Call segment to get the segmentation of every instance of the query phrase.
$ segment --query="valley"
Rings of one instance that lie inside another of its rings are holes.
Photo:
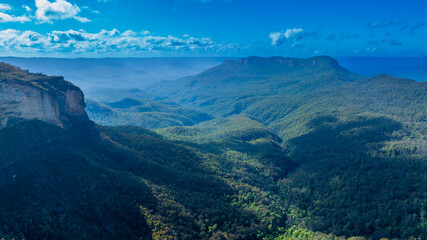
[[[83,112],[70,111],[76,103],[65,100],[69,89],[80,92],[78,88],[62,78],[51,78],[45,75],[29,73],[5,64],[0,70],[0,87],[25,94],[23,86],[50,100],[43,102],[43,109],[66,109],[54,112],[55,122],[44,116],[28,116],[16,110],[12,120],[0,128],[0,198],[3,203],[0,207],[0,236],[9,239],[207,239],[427,239],[426,205],[427,167],[427,83],[385,75],[363,76],[342,67],[337,60],[324,56],[311,58],[253,57],[226,61],[197,74],[173,80],[146,83],[134,88],[93,88],[89,99],[81,100],[74,109],[86,108]],[[9,119],[8,111],[1,111],[0,119]],[[14,101],[14,105],[25,106],[29,103]],[[3,108],[11,103],[2,101]]]

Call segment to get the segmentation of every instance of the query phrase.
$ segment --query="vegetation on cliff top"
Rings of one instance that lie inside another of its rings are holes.
[[[21,84],[28,84],[33,87],[37,88],[50,93],[51,94],[63,94],[67,90],[71,89],[80,91],[80,89],[69,82],[64,80],[64,78],[59,76],[49,76],[39,73],[35,74],[11,65],[1,62],[0,63],[0,82],[8,83],[12,83],[17,81]]]

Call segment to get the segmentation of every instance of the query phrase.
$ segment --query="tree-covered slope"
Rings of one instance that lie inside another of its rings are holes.
[[[201,109],[217,116],[224,116],[255,111],[251,106],[255,106],[260,112],[270,111],[265,104],[277,111],[286,111],[280,107],[281,101],[277,102],[278,98],[284,101],[287,97],[291,98],[302,93],[309,93],[316,90],[339,85],[362,77],[341,67],[336,60],[328,57],[317,57],[305,59],[274,57],[272,58],[250,57],[241,60],[224,62],[223,64],[197,75],[175,81],[157,85],[149,90],[177,101],[181,104],[197,109]]]
[[[279,182],[282,198],[287,200],[294,211],[292,223],[300,227],[327,233],[350,236],[354,235],[370,237],[374,239],[387,238],[409,239],[413,237],[424,239],[427,233],[425,213],[427,185],[426,178],[427,165],[425,156],[420,153],[425,145],[417,146],[406,141],[406,149],[401,146],[401,142],[406,139],[404,126],[395,120],[384,117],[361,115],[344,120],[340,120],[332,116],[323,116],[311,120],[308,126],[311,130],[306,134],[290,139],[287,143],[290,158],[300,164],[297,169]]]
[[[207,121],[193,122],[194,126],[174,126],[152,132],[136,126],[103,127],[84,121],[63,128],[38,121],[21,121],[0,130],[0,238],[51,239],[328,239],[427,239],[426,208],[427,204],[426,109],[427,87],[425,83],[383,75],[365,78],[344,69],[334,60],[325,56],[307,59],[252,58],[229,62],[196,76],[187,78],[169,88],[150,88],[156,95],[135,89],[116,91],[99,103],[89,102],[89,111],[108,116],[117,123],[136,124],[134,114],[138,112],[174,113],[179,117],[206,112],[220,117]],[[140,115],[138,119],[149,119],[153,126],[163,123],[158,116]],[[124,120],[117,112],[129,114],[131,121]],[[160,98],[160,91],[167,95]]]
[[[285,223],[285,208],[279,199],[275,181],[296,165],[284,156],[281,147],[273,141],[269,142],[252,143],[240,140],[203,145],[170,142],[150,131],[136,127],[98,127],[88,120],[76,121],[66,127],[53,124],[43,119],[37,120],[26,117],[0,128],[0,205],[0,238],[11,239],[158,239],[261,238],[271,233],[283,232]],[[2,89],[18,92],[35,76],[5,64],[4,73],[14,81],[13,85],[2,81]],[[49,89],[37,89],[36,94],[27,94],[28,101],[16,99],[13,103],[25,110],[30,108],[39,95],[51,95]],[[140,106],[137,99],[110,103],[114,108],[123,109]],[[55,102],[47,101],[45,106],[55,110]],[[56,84],[67,83],[58,78],[51,81]],[[80,106],[84,106],[83,97]],[[66,105],[68,111],[72,105]]]
[[[250,116],[244,115],[235,115],[225,118],[216,118],[212,120],[203,122],[191,127],[177,126],[155,130],[161,135],[173,140],[192,142],[200,143],[237,140],[246,141],[273,141],[279,143],[283,142],[273,131],[269,129],[260,121]]]
[[[287,159],[277,144],[265,142],[256,144],[240,141],[202,145],[180,144],[167,141],[150,131],[135,127],[97,128],[85,125],[64,129],[38,121],[30,121],[0,130],[0,194],[1,205],[0,210],[0,236],[5,238],[46,239],[160,239],[168,238],[187,239],[203,239],[223,237],[234,239],[241,238],[260,238],[269,234],[283,231],[286,224],[285,204],[279,199],[275,181],[296,165]]]
[[[195,110],[185,107],[183,107],[169,100],[161,99],[163,100],[139,99],[131,98],[127,97],[119,101],[102,103],[90,100],[88,100],[86,110],[90,118],[98,124],[110,126],[130,125],[143,127],[151,129],[163,128],[173,126],[190,126],[205,121],[212,120],[212,116],[201,111]]]
[[[326,57],[317,57],[305,59],[281,58],[267,58],[252,57],[235,61],[227,61],[223,64],[198,75],[186,78],[151,89],[152,91],[159,92],[185,106],[204,111],[215,116],[226,116],[240,114],[246,114],[257,118],[274,131],[285,140],[295,137],[308,132],[307,124],[311,120],[320,116],[329,115],[345,119],[361,114],[374,114],[399,121],[410,133],[409,139],[414,143],[425,146],[427,106],[427,83],[406,79],[401,79],[385,75],[380,75],[373,77],[362,77],[341,67],[336,60]]]
[[[150,204],[154,201],[148,193],[147,188],[144,184],[136,182],[131,175],[125,174],[119,169],[105,166],[106,157],[87,147],[96,134],[93,130],[83,126],[66,130],[41,122],[34,121],[21,123],[13,127],[0,129],[1,175],[0,197],[2,203],[0,207],[0,236],[7,239],[77,239],[124,238],[135,239],[139,237],[149,236],[150,232],[142,215],[138,213],[138,207],[135,202]],[[132,189],[134,194],[131,198],[132,193],[127,189]]]
[[[307,59],[269,58],[250,58],[226,63],[196,76],[183,79],[181,84],[160,86],[153,90],[173,99],[179,103],[218,116],[245,114],[257,119],[283,139],[283,145],[289,158],[299,166],[279,181],[280,198],[288,203],[290,231],[299,234],[301,229],[348,236],[363,236],[378,239],[382,237],[405,239],[412,237],[423,239],[427,231],[425,215],[426,197],[427,138],[427,83],[381,75],[373,77],[363,77],[343,69],[333,59],[320,57]],[[209,129],[196,126],[175,131],[185,136],[196,129],[206,133]],[[167,129],[158,132],[170,136]],[[282,237],[294,236],[289,232]],[[243,120],[239,128],[246,124]],[[221,133],[220,126],[216,132]]]

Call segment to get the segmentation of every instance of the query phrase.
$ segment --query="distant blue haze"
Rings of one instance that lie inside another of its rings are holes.
[[[427,81],[427,58],[417,57],[408,58],[388,57],[338,57],[340,64],[354,72],[365,75],[371,75],[386,74],[398,77],[413,79],[419,81]]]

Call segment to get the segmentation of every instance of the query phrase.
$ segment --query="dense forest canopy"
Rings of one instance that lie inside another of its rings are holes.
[[[307,59],[251,57],[235,61],[229,60],[200,74],[139,89],[121,89],[93,92],[98,100],[87,100],[87,113],[94,122],[81,122],[65,129],[36,120],[24,121],[0,130],[0,238],[11,239],[313,239],[427,239],[427,138],[427,83],[383,75],[372,77],[362,76],[341,67],[337,61],[328,57],[316,57]],[[12,68],[26,84],[38,76],[47,84],[54,80],[44,75],[32,75],[19,69]],[[4,69],[5,80],[14,77]]]

